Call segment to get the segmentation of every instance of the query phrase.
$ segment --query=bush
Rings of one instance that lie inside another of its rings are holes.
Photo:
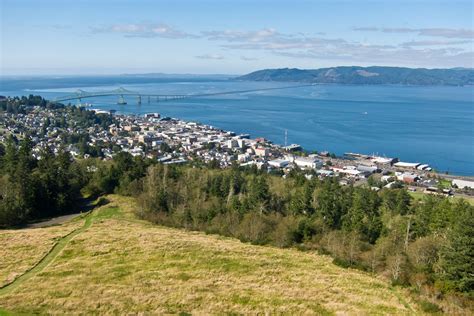
[[[268,222],[267,218],[263,215],[253,212],[245,214],[241,222],[237,233],[238,237],[241,241],[248,242],[255,244],[264,244],[268,242],[269,233],[272,229]]]
[[[344,268],[348,268],[351,267],[351,263],[347,260],[337,257],[335,257],[332,262],[336,265]]]
[[[297,228],[298,224],[297,219],[292,216],[288,216],[284,217],[275,218],[277,223],[275,228],[271,235],[272,244],[278,247],[291,247],[294,243],[294,233]]]
[[[424,300],[422,301],[420,301],[419,304],[423,312],[430,313],[438,313],[442,312],[442,309],[437,305],[431,302]]]
[[[107,198],[103,197],[100,197],[97,201],[96,206],[98,206],[98,207],[106,205],[110,203],[110,202]]]

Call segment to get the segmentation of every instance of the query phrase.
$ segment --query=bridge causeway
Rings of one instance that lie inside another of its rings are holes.
[[[277,90],[313,86],[315,84],[305,84],[303,85],[299,85],[279,87],[255,89],[243,90],[228,91],[211,93],[182,95],[178,94],[163,94],[143,93],[126,89],[122,87],[112,90],[104,91],[90,92],[80,89],[71,94],[62,96],[52,99],[53,102],[60,102],[76,100],[81,103],[83,99],[98,97],[114,96],[118,96],[118,104],[126,104],[124,96],[133,96],[137,97],[137,103],[141,104],[143,98],[147,98],[148,104],[155,100],[156,102],[167,101],[191,98],[208,97],[223,95],[239,94],[272,90]]]

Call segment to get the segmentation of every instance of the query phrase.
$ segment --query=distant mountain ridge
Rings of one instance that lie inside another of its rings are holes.
[[[312,69],[306,69],[288,68],[259,70],[237,78],[237,80],[262,81],[277,81],[319,83],[356,84],[389,84],[412,85],[474,85],[474,69],[470,68],[434,69],[393,67],[375,66],[368,67],[348,66],[341,66],[339,67]]]

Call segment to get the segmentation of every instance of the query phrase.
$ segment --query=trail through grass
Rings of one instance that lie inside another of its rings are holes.
[[[92,222],[92,213],[85,214],[85,221],[83,226],[73,231],[60,239],[42,259],[35,265],[30,269],[20,276],[16,278],[11,282],[4,285],[0,288],[0,296],[7,294],[12,291],[19,286],[44,269],[47,265],[53,261],[56,257],[64,248],[72,238],[73,238],[91,226]]]

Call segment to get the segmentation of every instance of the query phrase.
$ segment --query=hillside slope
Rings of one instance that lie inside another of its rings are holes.
[[[161,314],[186,312],[199,314],[238,313],[332,314],[337,313],[362,314],[374,313],[393,314],[411,314],[417,312],[416,308],[400,290],[391,288],[388,284],[359,271],[343,269],[332,264],[330,257],[289,249],[281,249],[244,244],[234,239],[181,230],[160,227],[135,219],[133,213],[135,206],[132,199],[115,196],[110,196],[111,203],[96,210],[87,217],[84,225],[59,253],[45,259],[48,264],[44,268],[33,270],[28,276],[18,280],[14,287],[0,289],[0,308],[13,313],[70,314],[111,313],[115,314],[148,312]],[[54,227],[39,229],[46,232]]]
[[[319,83],[358,84],[390,84],[413,85],[470,85],[474,84],[474,69],[435,69],[391,67],[382,67],[378,66],[368,67],[360,67],[352,66],[350,67],[339,67],[315,69],[291,69],[287,68],[279,69],[268,69],[256,71],[246,75],[236,78],[239,80],[262,81],[279,81],[296,82]]]
[[[0,257],[2,260],[0,264],[0,287],[1,287],[11,282],[17,277],[33,267],[53,246],[57,240],[69,234],[83,224],[79,218],[59,226],[52,227],[45,229],[0,230]]]

